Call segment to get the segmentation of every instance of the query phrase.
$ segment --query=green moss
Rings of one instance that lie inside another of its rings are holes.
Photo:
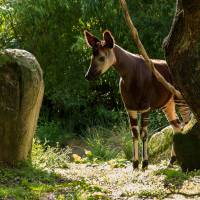
[[[159,132],[154,134],[150,139],[149,144],[149,154],[151,161],[156,161],[160,159],[160,158],[165,159],[163,158],[169,157],[169,156],[171,149],[172,142],[173,136],[173,130],[171,126],[168,126]]]

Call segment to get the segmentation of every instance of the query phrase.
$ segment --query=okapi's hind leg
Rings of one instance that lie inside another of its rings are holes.
[[[192,115],[191,111],[189,107],[185,101],[184,99],[178,99],[176,96],[175,101],[175,103],[179,110],[179,112],[181,116],[183,122],[183,126],[187,124],[190,120]]]
[[[133,167],[134,169],[138,169],[139,163],[139,158],[138,160],[139,154],[139,140],[138,142],[139,138],[138,130],[137,119],[137,111],[132,111],[128,110],[129,118],[130,120],[131,130],[133,145]]]
[[[149,111],[142,113],[141,116],[141,122],[140,137],[142,141],[142,159],[143,157],[142,164],[142,168],[145,169],[148,167],[148,147],[147,128],[149,120]]]
[[[174,131],[174,133],[176,133],[181,132],[182,128],[181,124],[176,113],[175,108],[175,103],[173,98],[171,98],[168,102],[163,108],[163,112],[164,112],[166,117],[168,120]],[[173,146],[172,144],[171,158],[169,163],[169,167],[172,167],[174,162],[176,161],[176,157]]]

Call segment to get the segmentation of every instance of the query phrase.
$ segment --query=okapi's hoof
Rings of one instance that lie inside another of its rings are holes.
[[[139,161],[137,160],[135,161],[133,161],[133,169],[138,169],[139,165]]]
[[[143,160],[142,163],[142,169],[144,170],[148,168],[148,160]]]

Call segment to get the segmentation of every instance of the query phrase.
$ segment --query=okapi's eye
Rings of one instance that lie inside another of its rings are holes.
[[[102,56],[98,59],[100,62],[104,62],[105,61],[105,57]]]

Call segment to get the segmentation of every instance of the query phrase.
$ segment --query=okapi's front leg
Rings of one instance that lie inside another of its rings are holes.
[[[132,111],[128,110],[129,118],[130,120],[131,130],[133,145],[133,167],[134,169],[138,169],[139,163],[139,158],[138,160],[139,154],[139,135],[138,131],[137,118],[137,111]]]
[[[149,111],[142,113],[141,116],[141,122],[140,137],[142,141],[142,159],[143,157],[142,164],[142,168],[145,169],[148,167],[148,140],[147,136],[148,136],[147,128],[149,120]]]
[[[175,103],[173,98],[172,97],[164,107],[163,110],[164,114],[165,112],[166,117],[168,120],[168,121],[172,127],[174,131],[174,133],[176,133],[181,132],[182,126],[181,128],[181,124],[177,116],[175,109]],[[169,165],[169,167],[172,167],[174,162],[176,161],[176,156],[174,151],[173,144],[172,146],[171,157]]]

